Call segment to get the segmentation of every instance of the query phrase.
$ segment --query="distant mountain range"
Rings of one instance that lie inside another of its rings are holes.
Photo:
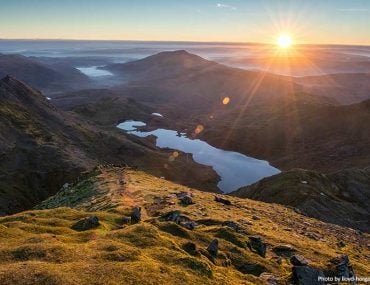
[[[73,90],[77,88],[81,88],[86,87],[92,84],[91,79],[76,69],[64,64],[47,64],[39,62],[37,60],[17,54],[3,55],[0,54],[0,78],[10,75],[46,93],[50,93]]]

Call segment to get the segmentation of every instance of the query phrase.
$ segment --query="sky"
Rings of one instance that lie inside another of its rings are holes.
[[[258,1],[246,0],[0,0],[0,38],[7,39],[75,39],[98,40],[132,40],[177,41],[228,42],[250,42],[273,43],[280,34],[289,34],[293,39],[295,43],[314,44],[370,44],[370,0],[262,0]]]

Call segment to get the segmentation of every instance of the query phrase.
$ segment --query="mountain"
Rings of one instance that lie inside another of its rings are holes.
[[[161,53],[135,62],[131,62],[129,66],[139,66],[148,73],[119,87],[114,88],[114,92],[133,98],[139,103],[145,105],[166,116],[160,123],[154,121],[152,127],[165,127],[187,132],[191,136],[198,137],[217,147],[240,152],[247,155],[267,160],[280,169],[287,170],[293,168],[316,169],[320,171],[327,172],[353,167],[365,167],[369,165],[370,155],[368,146],[370,142],[368,122],[370,118],[369,101],[362,102],[342,107],[340,102],[345,102],[343,94],[337,97],[332,94],[328,97],[305,92],[309,78],[298,79],[272,74],[267,72],[249,71],[229,67],[219,64],[215,64],[183,51]],[[203,125],[203,131],[199,134],[193,134],[198,125]],[[165,70],[177,70],[171,73],[157,71],[162,65]],[[349,83],[343,83],[346,89],[340,90],[356,89]],[[116,64],[115,68],[124,70],[125,64]],[[187,68],[185,62],[191,62],[191,68]],[[345,82],[341,75],[335,75],[341,81]],[[130,75],[130,69],[126,68],[125,73]],[[355,100],[350,95],[347,102]],[[349,77],[358,78],[356,74]],[[199,61],[198,65],[193,61]],[[321,80],[326,81],[325,76]],[[366,83],[365,78],[361,82]]]
[[[353,104],[370,99],[370,73],[337,73],[327,75],[299,77],[295,78],[294,81],[303,86],[303,90],[306,92],[335,99],[337,101],[342,104]]]
[[[244,187],[232,193],[234,196],[290,206],[295,208],[305,215],[331,223],[359,229],[366,232],[370,232],[370,212],[368,207],[370,200],[370,169],[350,169],[328,174],[323,174],[318,172],[299,169],[295,169],[270,177],[266,178],[250,186]]]
[[[141,167],[156,175],[161,176],[189,185],[202,187],[209,191],[218,191],[216,185],[218,178],[212,169],[195,164],[192,160],[187,160],[181,156],[175,161],[170,163],[168,158],[172,152],[166,151],[160,152],[148,142],[138,140],[134,141],[128,140],[126,135],[115,128],[109,129],[100,129],[75,116],[56,109],[42,94],[11,77],[7,76],[0,81],[0,97],[1,101],[0,110],[0,187],[2,195],[0,197],[0,214],[14,213],[29,208],[59,190],[61,186],[77,177],[80,172],[91,168],[98,164],[104,163],[125,164]]]
[[[87,86],[91,83],[89,78],[74,68],[62,64],[48,65],[18,54],[11,54],[7,55],[0,55],[0,78],[1,78],[9,74],[46,93],[58,92],[72,90],[76,88],[82,89],[83,86]]]
[[[123,79],[129,81],[137,81],[169,78],[200,70],[206,70],[214,68],[218,66],[218,64],[214,62],[206,60],[196,55],[191,54],[184,50],[176,50],[178,51],[163,52],[147,57],[143,59],[119,64],[113,64],[105,66],[104,68],[119,76]]]
[[[288,208],[278,205],[220,195],[218,201],[229,201],[228,205],[216,201],[214,194],[198,191],[151,176],[144,172],[127,168],[111,167],[100,167],[81,176],[78,180],[39,205],[37,209],[10,216],[0,218],[0,283],[5,285],[12,284],[91,284],[286,284],[310,284],[320,276],[339,276],[343,271],[366,277],[369,273],[369,235],[347,228],[325,223],[303,216]]]

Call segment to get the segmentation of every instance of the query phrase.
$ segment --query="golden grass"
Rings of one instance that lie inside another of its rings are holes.
[[[359,235],[350,229],[328,224],[302,216],[282,206],[232,197],[226,197],[233,202],[231,206],[225,206],[214,201],[214,194],[202,192],[151,176],[143,172],[113,168],[103,168],[90,179],[89,187],[83,189],[75,184],[69,191],[69,201],[60,193],[42,204],[42,207],[56,206],[59,198],[63,207],[53,209],[29,211],[6,217],[0,218],[0,284],[176,284],[266,284],[257,274],[243,274],[239,269],[244,263],[253,263],[280,279],[280,283],[284,284],[290,278],[291,266],[288,259],[283,258],[281,264],[272,249],[276,245],[291,244],[316,267],[325,268],[329,259],[341,253],[348,254],[358,276],[369,276],[369,235]],[[191,231],[171,222],[158,221],[157,216],[172,210],[179,210],[194,221],[199,221],[198,227]],[[248,235],[261,235],[268,244],[266,259],[261,257],[247,248]],[[81,232],[70,229],[75,222],[92,214],[97,215],[101,224],[98,228]],[[121,225],[122,216],[128,216],[133,206],[142,206],[143,222],[133,225]],[[226,219],[241,223],[244,219],[254,224],[241,226],[247,234],[238,233],[230,228],[221,225]],[[176,194],[182,191],[188,191],[193,193],[194,204],[185,207],[179,204]],[[219,255],[213,260],[206,252],[207,245],[216,237],[219,241]],[[197,253],[186,252],[184,245],[191,242],[197,245]],[[314,233],[324,239],[318,241],[305,236],[307,232]],[[340,250],[336,245],[339,240],[344,241],[346,246]],[[78,189],[84,192],[84,198],[80,200],[76,199],[81,194]],[[253,220],[252,215],[256,215],[261,219]]]

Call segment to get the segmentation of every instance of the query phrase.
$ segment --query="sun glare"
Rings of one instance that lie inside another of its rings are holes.
[[[292,39],[289,35],[283,34],[278,37],[277,43],[280,48],[289,48],[292,44]]]

